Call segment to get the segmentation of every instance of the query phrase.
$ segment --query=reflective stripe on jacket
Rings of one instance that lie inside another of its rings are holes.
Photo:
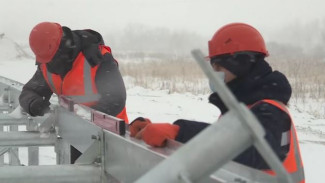
[[[96,102],[100,99],[100,95],[98,93],[95,80],[96,73],[99,65],[92,67],[90,65],[81,51],[74,61],[71,69],[65,76],[62,81],[60,75],[49,72],[45,64],[41,64],[40,68],[42,72],[45,79],[52,91],[58,95],[63,95],[68,97],[72,99],[76,103],[85,105],[90,107],[96,104]],[[116,117],[125,120],[126,123],[128,123],[128,120],[125,107]],[[102,55],[106,54],[111,52],[110,48],[106,46],[100,46],[100,48]]]
[[[289,151],[286,157],[282,163],[283,165],[296,183],[304,183],[305,181],[303,164],[302,161],[298,141],[294,124],[288,110],[287,109],[284,104],[278,101],[266,99],[258,102],[264,102],[268,103],[277,107],[289,115],[291,122],[291,127],[289,131],[285,132],[282,133],[281,142],[281,146],[284,146],[289,144]],[[273,175],[276,173],[272,170],[265,170],[266,173]],[[253,105],[249,107],[251,107],[255,105],[254,103]]]

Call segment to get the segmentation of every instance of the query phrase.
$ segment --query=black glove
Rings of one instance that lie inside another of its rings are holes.
[[[228,110],[228,109],[225,105],[222,100],[217,93],[212,93],[209,97],[209,99],[208,97],[210,103],[211,103],[217,107],[218,107],[221,112],[221,114],[223,114],[227,112]]]
[[[49,108],[50,102],[46,100],[43,100],[43,98],[37,98],[35,99],[30,103],[29,108],[29,114],[32,116],[42,116],[51,109]]]

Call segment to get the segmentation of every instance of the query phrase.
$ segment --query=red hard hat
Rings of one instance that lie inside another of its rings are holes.
[[[246,51],[252,51],[262,53],[268,56],[268,52],[263,38],[259,32],[253,27],[247,24],[241,23],[232,23],[224,26],[217,31],[209,42],[208,44],[209,48],[209,58],[225,54],[232,54],[237,52]]]
[[[40,63],[46,63],[50,62],[52,58],[53,58],[59,47],[60,43],[63,33],[61,25],[57,23],[47,22],[43,22],[38,24],[32,29],[32,30],[29,37],[29,42],[30,46],[36,57],[36,61]]]

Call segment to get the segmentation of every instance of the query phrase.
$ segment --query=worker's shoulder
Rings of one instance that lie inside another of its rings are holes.
[[[289,115],[287,111],[285,111],[279,107],[280,106],[275,104],[277,103],[271,103],[266,101],[260,100],[262,101],[259,101],[250,108],[253,113],[261,115],[271,115],[280,116],[284,116],[288,117]]]

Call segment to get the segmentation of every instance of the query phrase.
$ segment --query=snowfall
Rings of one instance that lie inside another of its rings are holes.
[[[218,109],[212,105],[208,103],[207,99],[208,95],[195,95],[188,93],[183,94],[175,93],[170,94],[168,91],[160,90],[151,90],[144,88],[135,86],[127,89],[127,108],[129,119],[131,120],[137,117],[141,116],[150,118],[154,122],[171,122],[181,118],[208,122],[212,123],[215,122],[219,115]],[[324,174],[325,156],[325,119],[315,117],[303,111],[296,110],[296,107],[289,107],[290,111],[296,126],[298,135],[301,152],[305,169],[306,180],[310,183],[324,183],[325,174]],[[36,69],[35,62],[32,58],[26,59],[9,58],[1,54],[0,69],[0,75],[20,82],[25,83],[31,78]],[[52,147],[42,147],[40,153],[41,157],[40,162],[41,165],[55,164],[55,155]],[[21,162],[27,164],[26,159],[26,149],[23,149],[18,152],[20,152]],[[319,109],[325,113],[325,106],[320,105]],[[126,85],[128,87],[128,79],[125,79]]]

